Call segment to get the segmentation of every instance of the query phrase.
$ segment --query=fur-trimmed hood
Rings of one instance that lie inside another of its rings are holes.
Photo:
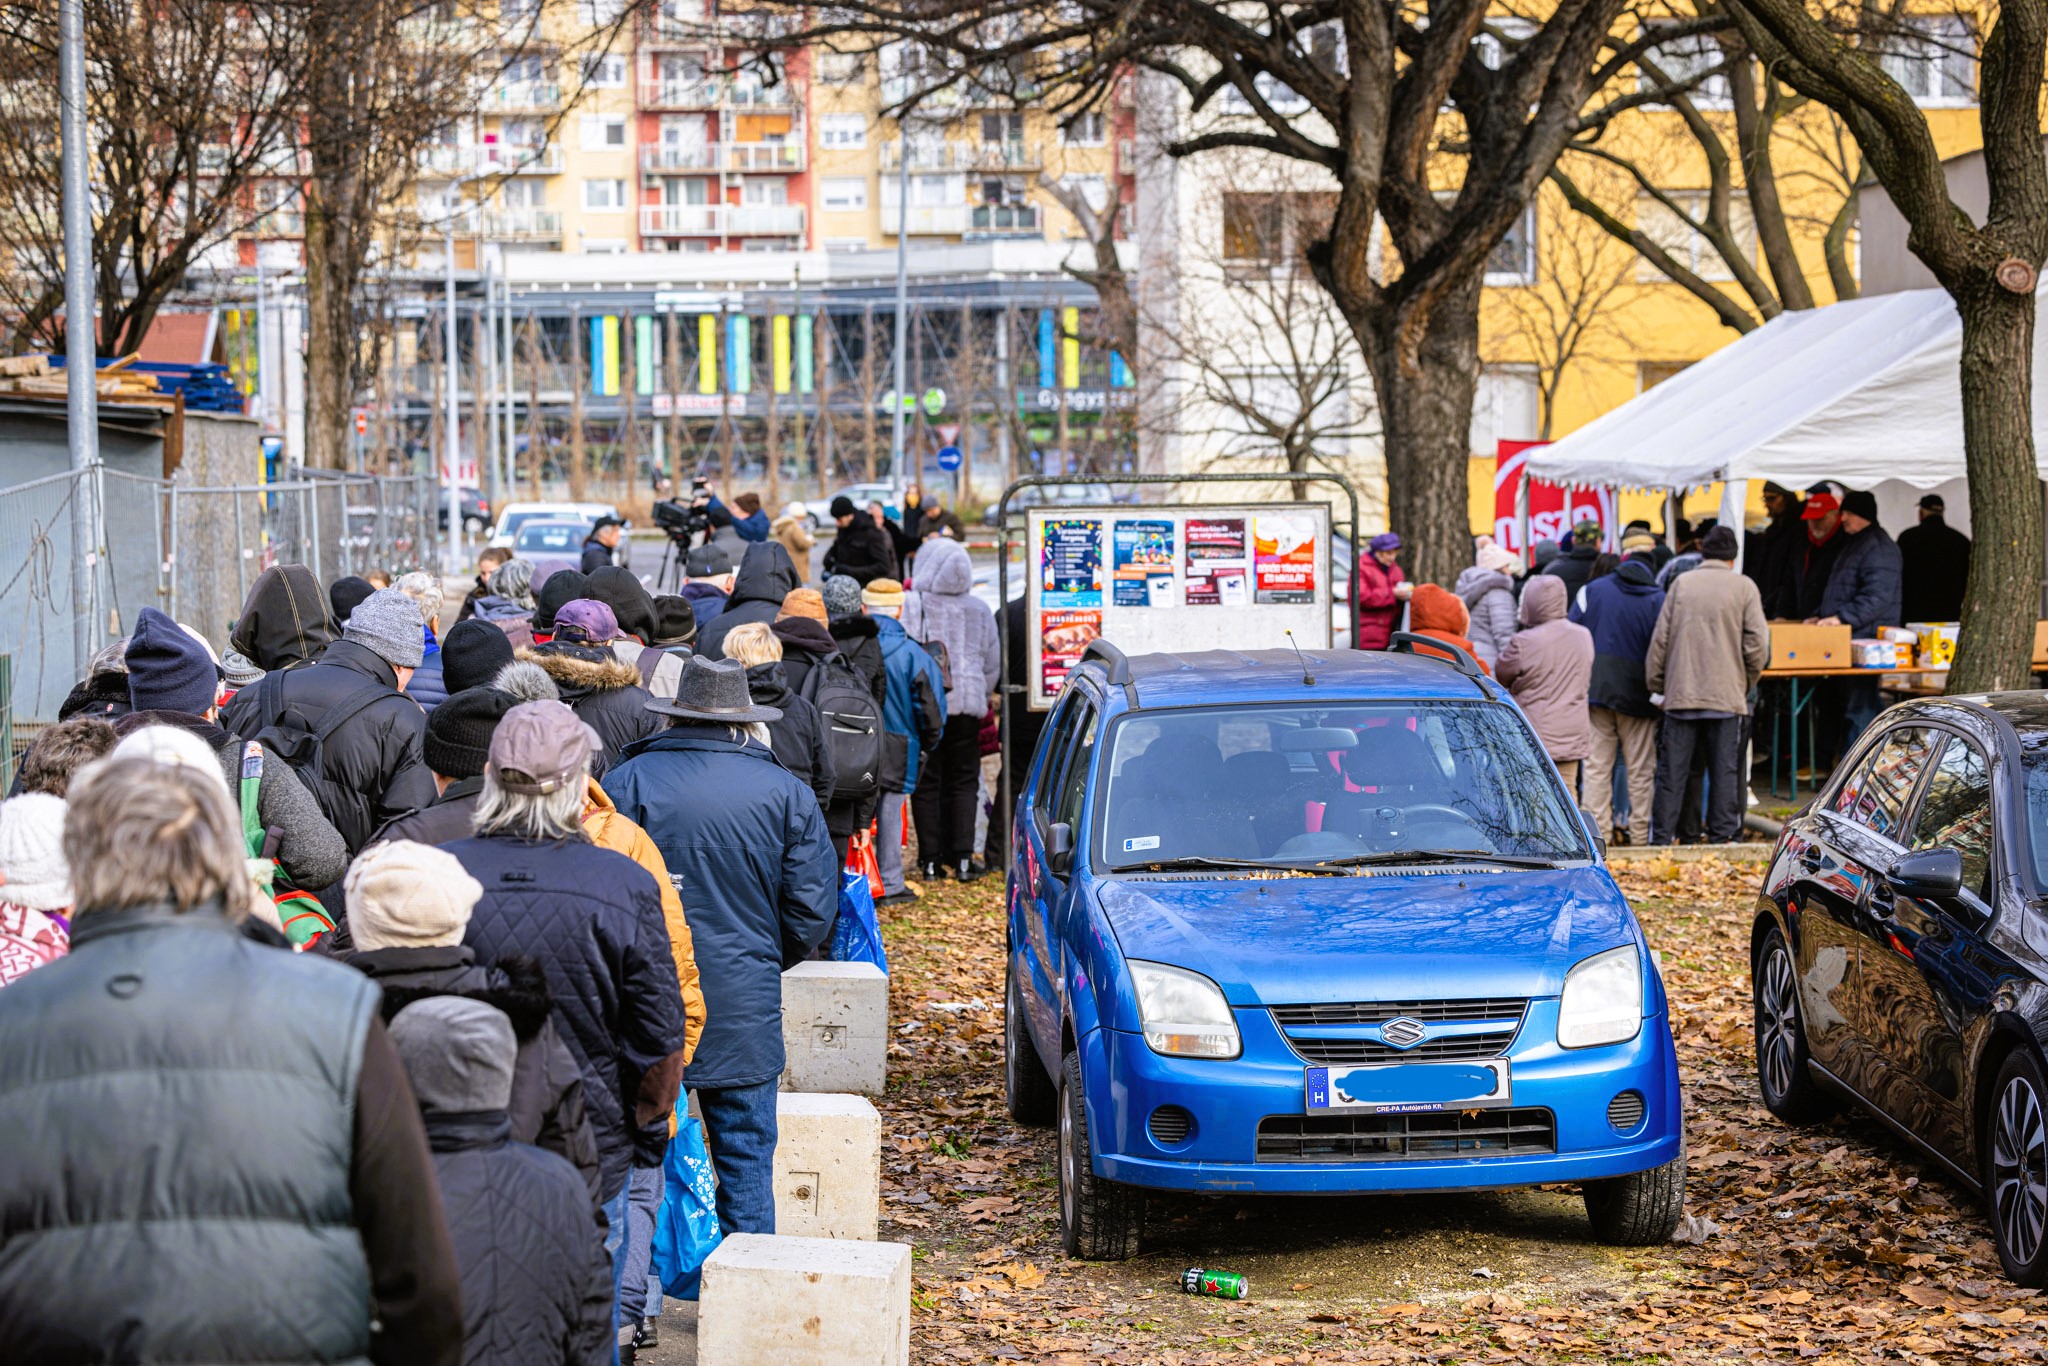
[[[641,678],[637,666],[620,659],[607,648],[555,643],[516,651],[515,661],[535,663],[559,686],[565,702],[586,693],[616,691],[641,685]]]

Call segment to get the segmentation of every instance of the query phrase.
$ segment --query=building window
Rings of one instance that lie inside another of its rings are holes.
[[[626,193],[626,181],[618,178],[585,178],[583,182],[583,206],[586,211],[597,212],[619,212],[627,208]]]
[[[599,151],[623,149],[627,144],[627,117],[622,114],[597,114],[580,116],[580,138],[582,150]]]
[[[1310,244],[1327,232],[1337,201],[1334,192],[1226,192],[1222,196],[1222,242],[1224,259],[1229,262],[1274,264],[1298,259]]]
[[[1672,37],[1651,47],[1646,55],[1661,74],[1662,81],[1645,66],[1638,66],[1638,90],[1655,91],[1667,82],[1678,84],[1695,81],[1688,93],[1695,107],[1725,109],[1732,106],[1731,88],[1725,68],[1731,57],[1709,34],[1692,34]]]
[[[1539,375],[1536,366],[1511,364],[1483,367],[1475,395],[1469,441],[1472,454],[1486,458],[1496,455],[1500,440],[1537,440],[1541,431]]]
[[[596,89],[612,89],[623,88],[626,84],[626,58],[620,54],[595,54],[584,57],[582,64],[582,82],[585,87]]]
[[[1899,15],[1896,32],[1885,39],[1884,70],[1921,105],[1964,105],[1976,103],[1976,38],[1968,18],[1950,15]]]
[[[1105,127],[1103,113],[1090,111],[1075,115],[1063,130],[1063,141],[1071,146],[1103,146],[1105,141]]]
[[[578,0],[577,9],[578,22],[585,29],[605,28],[617,23],[626,10],[626,0]]]
[[[506,209],[539,209],[545,207],[545,182],[537,178],[513,178],[501,183],[497,192],[500,201]]]
[[[539,13],[540,7],[539,0],[500,0],[500,18],[502,23],[509,25],[529,22]]]
[[[1306,112],[1309,107],[1308,100],[1268,73],[1260,73],[1254,77],[1253,85],[1260,97],[1277,114],[1289,116]],[[1252,103],[1234,86],[1229,86],[1220,92],[1219,103],[1224,112],[1246,114],[1253,113]]]
[[[1647,192],[1637,196],[1636,228],[1680,264],[1707,281],[1724,282],[1734,278],[1732,269],[1706,237],[1692,226],[1706,219],[1710,197],[1705,190],[1664,191],[1684,217]],[[1757,232],[1747,199],[1737,194],[1730,201],[1730,226],[1739,247],[1749,261],[1756,257]],[[1651,283],[1666,277],[1647,257],[1638,264],[1637,279]]]
[[[766,206],[779,206],[787,203],[787,179],[782,177],[751,177],[743,180],[741,187],[741,201],[743,205]]]
[[[505,118],[500,120],[499,126],[500,142],[510,147],[537,149],[543,147],[546,141],[544,120],[534,118]]]
[[[1505,64],[1524,42],[1538,31],[1538,25],[1532,20],[1508,16],[1488,17],[1483,31],[1473,40],[1483,64],[1489,69],[1498,70]]]
[[[819,118],[819,132],[820,146],[826,148],[861,148],[867,146],[867,116],[859,113],[832,113],[823,115]]]
[[[822,179],[821,200],[823,209],[833,211],[858,211],[867,209],[868,183],[866,177],[827,177]]]
[[[1022,143],[1024,136],[1024,118],[1022,112],[999,112],[983,114],[980,122],[982,142],[998,144],[1009,142]]]
[[[827,84],[851,84],[860,82],[863,75],[863,55],[859,53],[845,53],[825,51],[818,54],[816,62],[817,80]]]
[[[1532,202],[1488,255],[1485,283],[1492,286],[1517,286],[1535,283],[1537,271],[1537,248],[1535,206]]]

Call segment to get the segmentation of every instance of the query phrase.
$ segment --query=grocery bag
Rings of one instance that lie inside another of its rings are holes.
[[[864,872],[843,871],[836,919],[832,935],[830,956],[833,961],[873,963],[886,975],[889,969],[870,885]]]
[[[700,1120],[687,1113],[687,1093],[677,1101],[675,1135],[669,1140],[664,1165],[664,1194],[657,1212],[652,1241],[652,1267],[667,1295],[684,1300],[697,1300],[703,1264],[722,1239],[715,1206],[715,1180]]]

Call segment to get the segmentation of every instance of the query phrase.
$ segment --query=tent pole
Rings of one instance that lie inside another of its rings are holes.
[[[1681,514],[1681,499],[1678,489],[1667,489],[1665,495],[1664,518],[1664,539],[1668,548],[1675,554],[1678,549],[1676,537],[1676,527]]]
[[[1718,522],[1731,528],[1735,533],[1737,541],[1737,555],[1734,565],[1736,572],[1743,572],[1746,536],[1745,520],[1749,483],[1748,479],[1728,479],[1723,482],[1722,496],[1718,511]]]
[[[1523,471],[1518,477],[1517,482],[1515,506],[1519,551],[1525,565],[1534,565],[1530,523],[1530,505],[1531,499],[1530,482],[1525,463]]]

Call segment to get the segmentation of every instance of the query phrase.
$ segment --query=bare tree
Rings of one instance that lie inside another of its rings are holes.
[[[283,7],[235,7],[216,0],[166,0],[141,8],[105,0],[85,0],[86,99],[92,155],[89,171],[94,198],[93,251],[100,351],[121,355],[137,349],[159,311],[200,256],[254,216],[253,189],[267,175],[291,175],[302,36]],[[12,347],[62,345],[63,288],[55,6],[22,6],[0,12],[0,212],[6,215],[13,268],[0,273],[0,306],[8,314]]]
[[[2032,424],[2032,356],[2039,268],[2048,250],[2048,169],[2042,154],[2042,89],[2048,53],[2048,0],[2009,0],[1989,14],[1979,62],[1979,121],[1989,204],[1981,224],[1954,201],[1926,115],[1880,60],[1886,48],[1931,51],[1938,62],[1944,45],[1903,17],[1845,5],[1814,10],[1802,0],[1728,0],[1747,43],[1786,84],[1838,113],[1909,228],[1908,245],[1955,301],[1961,320],[1960,387],[1974,539],[1970,577],[1950,691],[1969,692],[2027,686],[2044,532]]]

